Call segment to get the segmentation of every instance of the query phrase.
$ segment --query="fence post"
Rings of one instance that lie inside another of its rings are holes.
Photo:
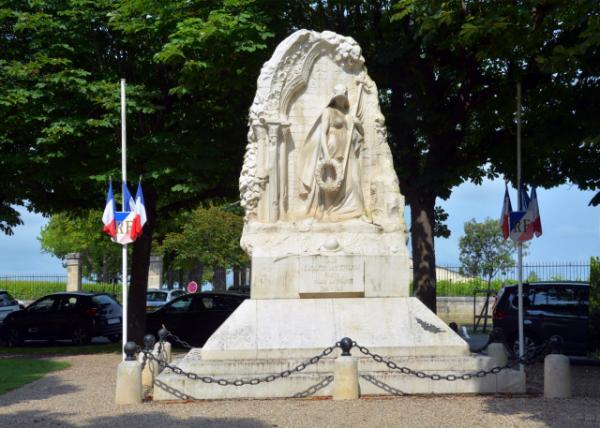
[[[340,344],[343,352],[335,361],[334,366],[333,400],[345,400],[358,399],[360,394],[358,375],[358,365],[356,359],[352,358],[350,351],[352,344],[352,340],[346,337],[341,340]]]
[[[142,383],[141,364],[135,358],[135,353],[137,346],[134,342],[129,342],[123,347],[127,358],[118,365],[117,376],[115,402],[119,405],[130,404],[138,404],[142,402]]]
[[[558,336],[552,336],[550,342],[552,349],[552,353],[546,356],[544,360],[544,398],[567,398],[571,397],[571,385],[570,362],[568,357],[559,353],[562,346],[562,339]]]
[[[159,364],[153,359],[147,357],[141,371],[141,382],[143,394],[145,397],[152,396],[155,377],[158,376],[159,370]],[[150,334],[144,336],[144,350],[138,358],[144,362],[145,352],[152,353],[155,343],[155,337]]]
[[[82,261],[80,253],[70,253],[66,255],[67,278],[66,291],[72,292],[73,291],[80,291],[82,282]]]
[[[508,361],[508,353],[506,349],[505,340],[502,330],[496,328],[491,332],[490,337],[490,342],[487,347],[487,355],[495,361],[495,366],[502,367],[506,365]]]

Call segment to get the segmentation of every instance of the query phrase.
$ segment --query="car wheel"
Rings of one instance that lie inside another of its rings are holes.
[[[89,332],[85,327],[81,326],[76,326],[73,331],[71,339],[74,345],[86,345],[90,343],[92,338]]]
[[[7,341],[10,346],[22,346],[24,342],[24,341],[19,330],[15,327],[11,327],[8,331],[7,337]]]
[[[121,334],[113,334],[115,335],[111,335],[107,336],[108,340],[113,343],[119,342],[121,339]]]
[[[526,359],[532,358],[536,353],[539,342],[536,337],[526,332],[524,335],[524,353]],[[513,338],[511,347],[513,356],[516,359],[519,355],[519,339],[518,334]]]

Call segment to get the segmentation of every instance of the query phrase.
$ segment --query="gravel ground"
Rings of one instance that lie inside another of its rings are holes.
[[[72,364],[69,369],[51,374],[40,380],[0,396],[0,427],[93,427],[106,428],[127,427],[244,427],[507,427],[600,427],[600,367],[572,367],[575,398],[564,400],[545,400],[538,395],[542,388],[540,366],[534,367],[529,375],[531,394],[524,397],[494,396],[412,396],[373,398],[344,402],[310,399],[214,401],[202,401],[186,403],[171,403],[151,402],[136,406],[119,406],[113,405],[116,369],[120,356],[113,354],[104,354],[59,358]]]

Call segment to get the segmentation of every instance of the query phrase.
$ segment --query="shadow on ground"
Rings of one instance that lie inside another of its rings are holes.
[[[518,415],[524,420],[541,423],[550,428],[568,427],[586,428],[591,427],[600,427],[600,367],[582,366],[571,366],[571,376],[573,397],[569,399],[543,399],[543,364],[539,363],[527,368],[527,383],[529,396],[513,398],[503,397],[490,397],[485,399],[484,404],[485,411],[500,415]]]
[[[73,424],[68,421],[69,414],[34,411],[23,411],[6,415],[0,415],[0,426],[4,427],[13,426],[34,426],[39,428],[48,427],[78,428],[85,427],[103,428],[136,427],[167,427],[190,428],[194,427],[211,428],[231,427],[236,428],[272,428],[273,426],[257,419],[247,418],[211,418],[195,416],[179,419],[163,413],[158,413],[149,411],[142,413],[137,412],[114,416],[97,418],[81,423]]]
[[[59,376],[51,373],[44,376],[43,381],[37,380],[14,390],[9,391],[4,394],[0,395],[0,408],[25,401],[32,401],[43,400],[53,395],[63,395],[81,391],[81,388],[70,384],[67,384],[60,380]],[[0,423],[0,427],[11,426]]]

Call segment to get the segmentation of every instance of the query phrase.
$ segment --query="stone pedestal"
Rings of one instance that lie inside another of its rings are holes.
[[[251,299],[280,299],[354,297],[407,297],[409,280],[408,257],[405,242],[405,236],[401,231],[387,232],[376,225],[357,220],[341,223],[323,223],[278,225],[277,231],[269,224],[249,224],[245,226],[242,245],[252,253],[252,280]]]
[[[432,373],[460,375],[498,366],[495,358],[471,355],[466,342],[415,298],[351,298],[246,300],[211,337],[202,349],[195,349],[173,364],[198,374],[232,379],[262,377],[292,368],[318,354],[325,348],[331,346],[346,336],[375,353],[391,359],[399,365]],[[285,378],[254,386],[224,387],[190,380],[166,370],[159,375],[154,392],[154,400],[170,400],[183,397],[202,399],[289,397],[300,396],[308,390],[315,395],[327,396],[333,393],[331,382],[334,374],[334,361],[341,351],[337,350],[328,357],[302,371]],[[452,382],[424,379],[402,374],[361,354],[357,348],[352,348],[352,354],[358,361],[361,394],[374,395],[386,395],[394,391],[423,394],[438,393],[525,393],[525,374],[515,370],[504,370],[497,375]]]
[[[151,255],[150,258],[149,270],[148,279],[148,288],[156,289],[161,288],[162,284],[163,270],[163,257],[156,255]]]
[[[72,292],[73,291],[80,291],[82,282],[82,261],[80,253],[68,253],[65,258],[67,270],[67,280],[66,291]]]

